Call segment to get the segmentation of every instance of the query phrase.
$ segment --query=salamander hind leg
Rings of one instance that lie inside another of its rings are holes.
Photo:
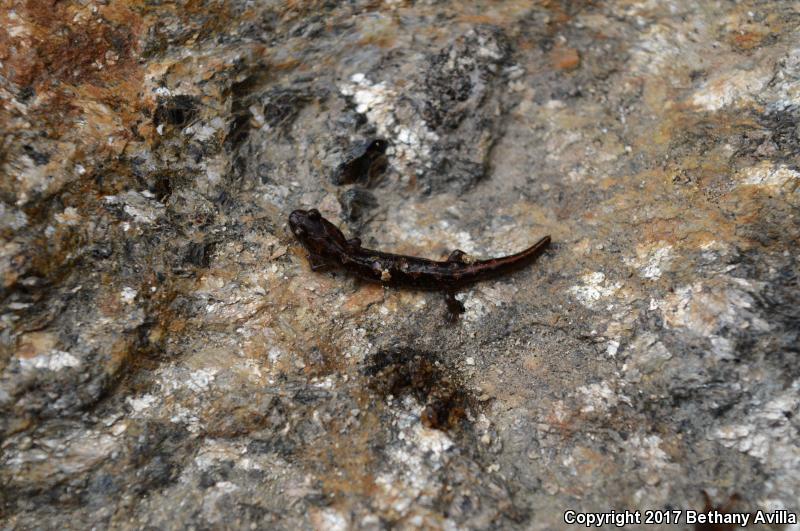
[[[464,263],[464,258],[467,254],[461,250],[457,249],[452,251],[448,257],[446,262],[453,262]]]
[[[455,297],[455,292],[451,291],[445,292],[445,300],[447,307],[447,320],[452,323],[457,322],[459,315],[465,312],[465,308],[463,304]]]

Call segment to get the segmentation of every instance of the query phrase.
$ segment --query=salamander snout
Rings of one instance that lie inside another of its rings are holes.
[[[306,232],[304,226],[307,220],[308,216],[306,211],[298,209],[292,212],[289,217],[289,224],[292,231],[296,236],[302,236]]]
[[[289,224],[292,231],[296,236],[301,237],[314,232],[314,229],[320,225],[321,216],[318,210],[314,209],[306,210],[299,209],[292,212],[289,217]]]

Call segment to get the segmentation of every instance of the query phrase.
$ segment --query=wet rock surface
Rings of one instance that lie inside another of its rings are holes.
[[[800,510],[798,424],[800,401],[798,252],[800,185],[800,12],[794,2],[474,2],[215,2],[161,3],[10,0],[0,15],[0,516],[6,528],[468,528],[561,528],[563,510],[701,508],[724,505],[735,494],[741,510]],[[290,210],[315,207],[369,247],[440,259],[456,248],[480,258],[518,251],[549,233],[555,245],[533,266],[506,278],[479,284],[459,295],[467,310],[457,325],[446,325],[441,295],[388,289],[355,281],[341,272],[313,273],[286,226]],[[332,179],[339,169],[366,153],[378,154],[353,166],[356,179]],[[377,138],[387,141],[380,153],[364,148]]]

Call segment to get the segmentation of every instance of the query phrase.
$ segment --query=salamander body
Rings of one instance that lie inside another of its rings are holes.
[[[362,247],[359,238],[347,239],[342,232],[315,209],[293,211],[289,217],[289,224],[293,233],[308,251],[311,268],[316,271],[328,267],[338,267],[364,279],[379,282],[386,285],[445,291],[448,296],[448,308],[459,313],[464,309],[452,295],[456,290],[469,284],[506,274],[531,263],[546,250],[550,242],[550,236],[545,236],[532,246],[516,254],[484,260],[472,260],[462,251],[454,250],[446,261],[436,261],[417,257],[388,253]]]

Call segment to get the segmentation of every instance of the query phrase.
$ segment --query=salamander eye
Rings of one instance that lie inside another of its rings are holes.
[[[321,216],[320,212],[316,209],[310,209],[308,212],[308,218],[314,221],[320,220]]]
[[[374,139],[368,147],[368,150],[383,153],[385,152],[388,145],[386,141],[382,139]]]

